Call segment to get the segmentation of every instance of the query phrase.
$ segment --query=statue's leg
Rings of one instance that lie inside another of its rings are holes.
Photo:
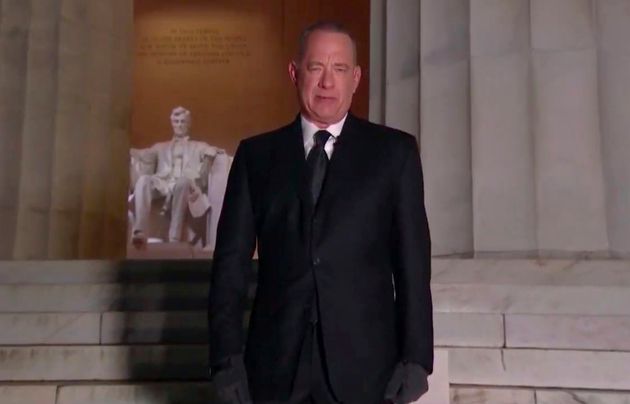
[[[133,229],[133,233],[141,232],[145,234],[148,229],[148,224],[151,206],[152,196],[152,180],[150,175],[142,175],[135,184],[134,192],[135,214]]]
[[[188,206],[188,197],[193,181],[187,178],[181,177],[183,178],[178,179],[173,189],[172,196],[171,220],[169,230],[169,241],[180,241],[182,238],[182,230]]]

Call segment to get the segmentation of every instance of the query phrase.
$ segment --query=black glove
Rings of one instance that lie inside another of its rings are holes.
[[[400,362],[397,365],[387,386],[385,394],[385,399],[394,404],[404,404],[411,403],[417,400],[428,391],[428,374],[423,367],[415,363],[405,362]]]
[[[218,396],[218,404],[251,404],[251,400],[248,387],[247,376],[242,357],[242,355],[238,355],[229,358],[218,365],[212,368],[212,381]]]

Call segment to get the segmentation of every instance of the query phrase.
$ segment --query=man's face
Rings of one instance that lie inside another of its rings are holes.
[[[181,137],[188,136],[190,127],[190,120],[183,114],[175,116],[171,117],[171,122],[174,136]]]
[[[351,105],[353,95],[357,88],[361,77],[360,67],[355,64],[354,50],[350,37],[342,33],[322,31],[314,31],[309,35],[304,54],[300,61],[292,62],[289,66],[289,74],[297,89],[302,114],[310,121],[321,127],[326,127],[341,120],[348,111]]]

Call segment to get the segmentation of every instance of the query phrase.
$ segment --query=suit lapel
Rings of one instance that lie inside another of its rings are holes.
[[[300,120],[299,116],[292,124],[288,126],[274,149],[269,188],[273,196],[274,201],[283,198],[292,197],[296,195],[302,203],[308,202],[310,205],[310,198],[308,192],[307,174]]]
[[[360,174],[358,170],[361,166],[360,135],[357,125],[356,119],[350,114],[348,114],[341,133],[335,144],[333,153],[327,169],[326,177],[316,209],[325,209],[328,204],[346,188],[350,186],[355,176]]]

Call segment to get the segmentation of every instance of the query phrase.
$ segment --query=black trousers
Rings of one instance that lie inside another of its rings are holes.
[[[299,360],[291,394],[289,401],[272,401],[256,402],[256,404],[337,404],[341,403],[335,397],[329,382],[328,373],[324,357],[321,328],[319,327],[319,323],[311,323],[306,333],[302,346]]]

